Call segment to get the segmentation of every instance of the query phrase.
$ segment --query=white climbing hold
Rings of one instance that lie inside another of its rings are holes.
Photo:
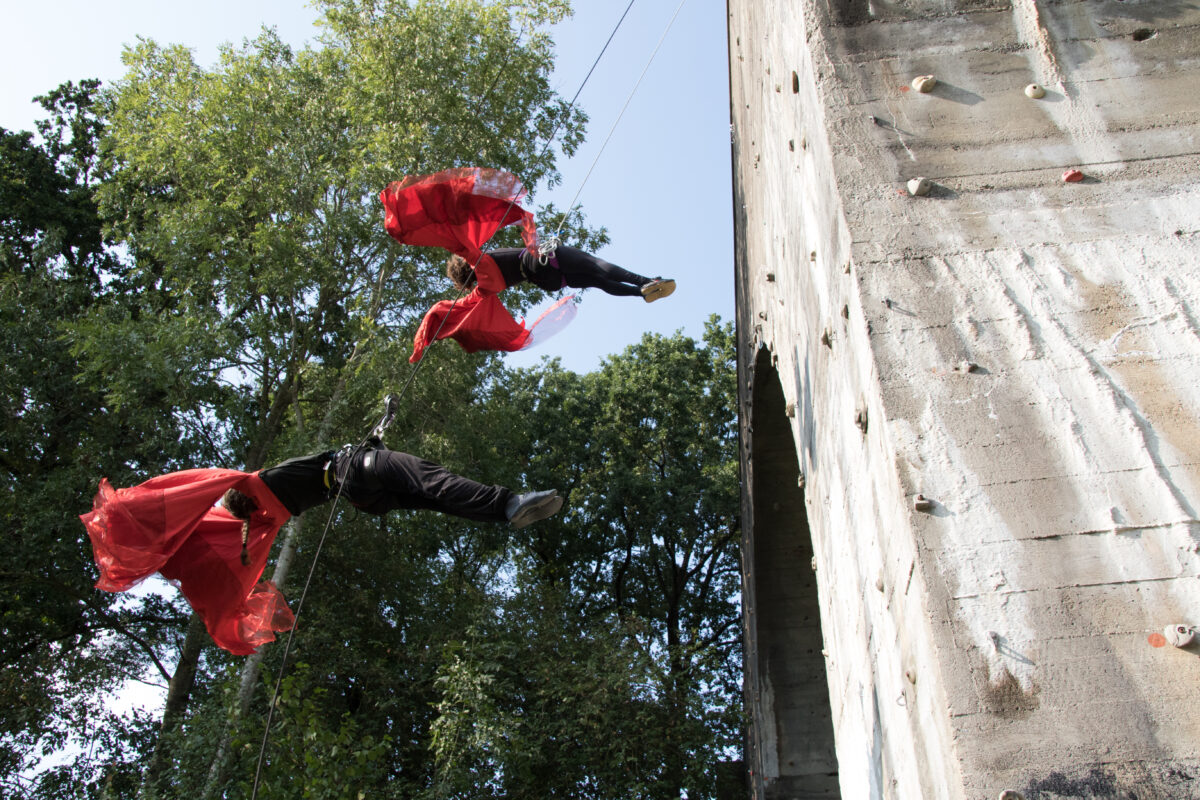
[[[1170,644],[1178,648],[1184,648],[1191,644],[1195,638],[1195,627],[1184,624],[1168,625],[1163,631],[1163,635]]]
[[[1040,99],[1045,97],[1046,93],[1045,89],[1040,84],[1032,83],[1025,87],[1024,93],[1031,99]]]
[[[915,196],[925,196],[929,194],[932,187],[932,183],[928,178],[922,177],[916,177],[907,182],[907,189],[910,195]]]
[[[933,75],[922,75],[913,79],[912,84],[912,88],[921,93],[927,93],[931,92],[938,82]]]

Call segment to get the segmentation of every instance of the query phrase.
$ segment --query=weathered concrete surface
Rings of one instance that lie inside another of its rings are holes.
[[[767,685],[815,675],[797,653],[795,675],[779,674],[788,660],[751,657],[786,647],[792,606],[774,571],[769,592],[753,561],[766,495],[793,496],[786,472],[757,462],[764,430],[790,431],[804,484],[803,519],[790,526],[772,516],[768,535],[811,536],[828,684],[828,712],[833,737],[843,798],[990,798],[1009,788],[1033,798],[1200,798],[1200,651],[1151,646],[1153,635],[1171,623],[1200,623],[1200,3],[1127,0],[974,2],[922,0],[729,0],[739,328],[746,480],[748,686],[756,795],[803,798],[803,785],[776,757],[814,734],[780,713]],[[935,182],[929,197],[909,197],[904,181],[922,174]],[[758,399],[772,380],[780,384],[785,415]],[[929,95],[910,90],[911,79],[926,73],[940,81]],[[913,510],[918,492],[935,501],[929,513]],[[1040,101],[1022,93],[1031,81],[1048,89]],[[1080,184],[1060,180],[1068,167],[1085,173]]]

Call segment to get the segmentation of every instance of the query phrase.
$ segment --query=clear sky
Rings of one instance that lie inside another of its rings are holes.
[[[588,140],[571,161],[562,163],[563,184],[551,194],[539,190],[537,199],[565,206],[577,192],[590,224],[608,227],[612,242],[600,255],[637,273],[677,278],[679,288],[673,296],[649,305],[638,299],[610,297],[596,290],[587,291],[574,323],[538,347],[506,357],[511,365],[537,364],[543,356],[560,356],[565,367],[578,371],[594,370],[604,356],[621,351],[647,331],[669,334],[679,329],[698,338],[710,313],[730,321],[733,313],[733,247],[725,1],[716,0],[652,0],[637,0],[578,100],[590,117]],[[68,80],[96,77],[107,82],[121,77],[120,49],[140,36],[191,47],[202,66],[215,63],[218,44],[255,36],[263,25],[273,26],[296,47],[314,39],[317,13],[302,0],[213,0],[194,4],[149,0],[58,0],[30,3],[23,0],[0,0],[4,24],[0,29],[0,125],[11,130],[32,129],[40,110],[30,99]],[[576,16],[554,29],[558,59],[555,87],[566,98],[573,96],[627,4],[621,0],[574,0]],[[636,92],[629,98],[660,38],[663,44]],[[679,14],[665,39],[662,34],[678,8]]]

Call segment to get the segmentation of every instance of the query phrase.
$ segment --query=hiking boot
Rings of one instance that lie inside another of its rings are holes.
[[[640,291],[646,302],[652,302],[658,299],[665,298],[674,292],[676,287],[676,282],[672,279],[665,279],[657,278],[640,287]]]
[[[522,528],[557,513],[561,509],[563,502],[563,498],[558,496],[556,490],[537,491],[520,494],[513,494],[506,505],[505,511],[511,525],[515,528]]]

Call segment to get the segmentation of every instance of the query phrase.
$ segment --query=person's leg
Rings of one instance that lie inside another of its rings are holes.
[[[374,450],[359,457],[357,467],[367,490],[375,489],[376,501],[368,505],[355,502],[366,510],[378,513],[397,508],[428,509],[479,521],[506,522],[509,518],[505,508],[513,494],[506,487],[485,485],[455,474],[435,463],[401,452],[386,450]]]
[[[636,274],[584,251],[565,245],[560,245],[556,250],[556,259],[568,286],[574,288],[598,288],[609,294],[619,296],[641,296],[641,286],[651,283],[652,279]]]

